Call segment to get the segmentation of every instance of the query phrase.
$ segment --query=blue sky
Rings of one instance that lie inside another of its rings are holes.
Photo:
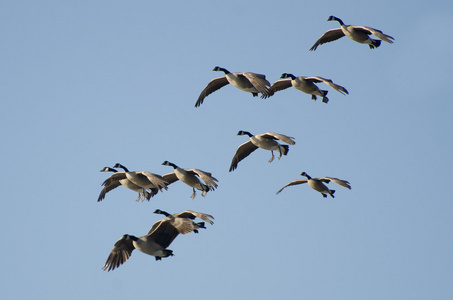
[[[0,4],[1,52],[0,65],[2,188],[0,219],[2,237],[0,265],[1,299],[116,299],[144,297],[161,298],[270,299],[451,299],[453,274],[453,198],[448,188],[452,179],[453,128],[450,84],[453,65],[451,58],[452,42],[444,32],[453,26],[451,1],[422,3],[382,1],[377,5],[367,1],[326,1],[322,3],[293,1],[4,1]],[[129,261],[111,273],[101,269],[116,240],[126,233],[143,236],[161,216],[151,213],[157,208],[173,213],[189,209],[215,215],[215,224],[195,235],[179,236],[170,247],[176,256],[156,262],[151,256],[135,251]],[[181,183],[171,184],[169,190],[141,204],[134,201],[136,194],[121,186],[108,194],[100,204],[96,201],[107,174],[99,172],[102,167],[122,163],[130,169],[165,174],[172,170],[161,164],[165,159],[184,167],[210,171],[220,181],[218,190],[190,200],[191,189]],[[217,65],[234,72],[246,71],[264,74],[272,84],[283,73],[326,77],[349,89],[347,97],[321,84],[329,93],[330,102],[312,101],[309,96],[293,89],[284,90],[263,101],[228,85],[208,97],[200,108],[193,108],[199,94],[211,79],[221,75],[211,70]],[[371,26],[393,36],[396,42],[373,50],[344,38],[319,47],[315,52],[307,51],[324,32],[339,25],[325,20],[333,14],[348,24]],[[270,153],[259,149],[242,161],[234,172],[227,172],[235,151],[247,138],[235,134],[240,130],[258,133],[272,131],[296,137],[288,155],[269,164]],[[352,191],[330,183],[337,192],[335,199],[326,199],[305,185],[291,187],[276,195],[278,188],[299,177],[303,170],[315,177],[332,176],[351,181]]]

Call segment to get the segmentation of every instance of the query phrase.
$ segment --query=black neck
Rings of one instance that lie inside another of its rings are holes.
[[[250,137],[253,137],[253,133],[252,135],[251,133],[247,131],[244,131],[242,132]]]
[[[344,25],[343,21],[340,19],[336,17],[333,17],[333,20],[335,20],[339,22],[341,24],[339,25]]]
[[[118,163],[117,162],[116,166],[123,169],[125,172],[129,172],[129,170],[124,166]]]
[[[170,216],[170,214],[166,212],[159,209],[159,210],[156,211],[157,213],[165,215],[166,217]]]
[[[224,68],[220,68],[217,70],[222,71],[226,74],[227,74],[231,73],[226,69]]]
[[[172,163],[168,161],[167,161],[162,164],[167,165],[173,167],[175,169],[179,167],[173,163]]]

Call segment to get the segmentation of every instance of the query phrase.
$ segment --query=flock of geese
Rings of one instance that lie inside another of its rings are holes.
[[[187,210],[180,213],[171,214],[156,208],[154,213],[161,214],[165,217],[153,224],[147,235],[139,237],[128,234],[123,235],[115,244],[102,269],[109,271],[114,270],[128,260],[134,249],[153,256],[157,260],[174,255],[173,251],[168,248],[175,238],[180,234],[198,233],[198,229],[205,229],[205,223],[213,224],[214,217],[208,214]],[[197,169],[190,169],[182,168],[171,162],[165,161],[161,164],[173,168],[173,172],[162,175],[155,174],[145,171],[129,171],[124,165],[117,163],[112,167],[104,167],[101,171],[114,173],[102,183],[103,187],[98,197],[98,201],[105,199],[107,193],[121,185],[139,194],[136,201],[148,200],[160,192],[168,190],[168,186],[176,181],[180,181],[192,188],[191,198],[196,198],[196,190],[200,191],[203,198],[209,191],[213,191],[218,187],[216,178],[211,173]],[[262,99],[273,96],[275,92],[293,87],[311,96],[312,100],[316,100],[317,96],[322,97],[322,102],[328,103],[327,90],[321,90],[315,83],[324,83],[342,94],[349,94],[345,87],[335,84],[332,80],[317,76],[301,76],[297,77],[288,73],[283,73],[280,79],[271,85],[266,79],[265,75],[248,72],[241,72],[231,73],[227,69],[216,66],[213,70],[222,72],[226,75],[211,80],[203,90],[194,106],[199,107],[207,96],[229,84],[256,97],[260,94]],[[271,151],[270,163],[275,159],[274,151],[278,152],[278,158],[288,154],[290,145],[295,145],[294,138],[286,135],[270,132],[254,135],[250,132],[241,130],[236,135],[247,135],[250,139],[238,147],[230,165],[229,172],[234,171],[240,162],[258,148]],[[318,46],[338,39],[345,36],[356,42],[368,45],[370,49],[378,48],[382,40],[392,44],[394,38],[373,27],[346,25],[338,17],[330,16],[327,21],[338,21],[341,27],[326,31],[309,50],[315,51]],[[332,177],[313,178],[304,171],[300,175],[307,178],[292,181],[281,188],[277,194],[287,187],[306,183],[325,198],[329,195],[334,198],[335,190],[329,189],[326,183],[333,182],[343,187],[351,189],[351,185],[348,181]],[[371,39],[370,35],[376,36],[379,40]],[[194,222],[197,217],[204,222]]]

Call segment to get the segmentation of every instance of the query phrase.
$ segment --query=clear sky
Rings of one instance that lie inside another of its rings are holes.
[[[1,299],[182,299],[430,299],[451,299],[453,295],[453,198],[451,190],[453,159],[452,40],[446,32],[453,27],[452,1],[423,2],[403,1],[149,1],[23,1],[0,2],[0,59],[1,193],[0,228],[2,236],[0,261]],[[126,263],[110,273],[101,269],[115,242],[124,234],[144,235],[161,216],[152,213],[157,208],[173,213],[189,209],[214,215],[215,224],[197,234],[179,236],[170,247],[176,256],[159,261],[136,250]],[[101,203],[96,201],[107,174],[98,171],[119,162],[133,170],[164,174],[173,170],[160,164],[166,159],[182,167],[210,171],[220,182],[217,190],[190,200],[191,189],[178,181],[148,202],[135,202],[137,194],[123,187],[111,191]],[[282,73],[329,78],[350,90],[345,97],[322,83],[318,86],[329,91],[329,104],[311,100],[310,96],[289,88],[265,100],[255,98],[229,85],[210,95],[198,109],[193,106],[208,81],[223,74],[211,70],[217,65],[234,72],[246,71],[264,74],[271,83],[279,79]],[[269,163],[270,153],[259,149],[242,161],[234,172],[228,172],[233,154],[248,137],[235,135],[242,129],[256,134],[272,131],[295,137],[296,143],[282,159]],[[345,38],[320,46],[314,53],[308,50],[325,31],[339,24],[325,21],[333,14],[348,24],[371,26],[395,37],[395,44],[384,43],[374,50]],[[348,180],[352,185],[352,191],[331,183],[330,187],[336,190],[335,199],[325,198],[305,185],[289,187],[277,196],[276,191],[291,180],[300,179],[302,170],[315,177],[330,176]]]

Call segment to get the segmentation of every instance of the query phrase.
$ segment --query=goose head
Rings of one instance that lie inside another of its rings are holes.
[[[296,78],[293,74],[287,73],[283,73],[280,78],[289,78],[294,79]]]
[[[157,209],[153,212],[156,214],[161,214],[167,216],[171,215],[170,214],[166,212],[159,209]]]
[[[241,130],[236,134],[239,135],[248,135],[250,137],[254,136],[250,133],[251,132]]]
[[[168,161],[165,161],[161,164],[163,165],[170,166],[174,168],[178,168],[175,164]]]
[[[328,16],[330,17],[326,20],[329,21],[338,21],[341,25],[345,25],[344,24],[341,19],[338,18],[334,16]]]
[[[230,73],[229,71],[224,68],[222,68],[218,66],[217,66],[212,70],[215,71],[222,71],[226,74]]]
[[[306,178],[311,179],[311,178],[305,171],[300,174],[302,176],[308,177]]]
[[[129,171],[126,167],[119,163],[117,163],[112,167],[117,168],[122,168],[125,172],[129,172]]]
[[[102,172],[112,172],[116,173],[117,171],[118,170],[108,167],[105,167],[99,171]]]

